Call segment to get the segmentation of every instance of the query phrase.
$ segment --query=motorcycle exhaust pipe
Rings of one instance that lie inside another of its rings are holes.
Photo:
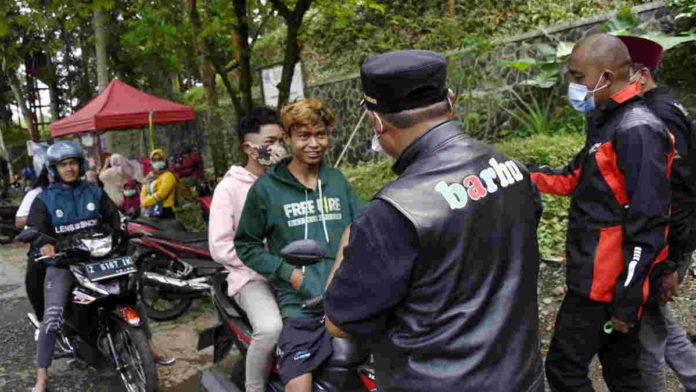
[[[38,319],[35,314],[31,313],[27,313],[27,317],[30,323],[35,329],[39,329],[40,323]]]
[[[157,284],[173,291],[187,292],[194,291],[205,291],[210,289],[211,285],[207,283],[207,277],[202,277],[186,280],[170,277],[155,273],[149,272],[143,272],[143,279],[148,282]]]

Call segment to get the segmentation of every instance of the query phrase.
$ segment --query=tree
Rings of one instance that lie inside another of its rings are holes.
[[[269,0],[279,15],[283,17],[286,23],[286,29],[287,33],[284,52],[283,67],[281,80],[278,86],[279,93],[278,102],[279,109],[289,101],[290,89],[296,63],[299,61],[299,36],[303,21],[305,15],[311,6],[314,0],[296,0],[295,8],[291,10],[282,0]]]

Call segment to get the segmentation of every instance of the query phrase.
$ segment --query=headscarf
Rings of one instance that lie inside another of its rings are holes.
[[[167,155],[164,150],[160,149],[155,149],[150,153],[149,158],[152,160],[155,154],[156,155],[160,155],[164,161],[165,159],[166,161]]]
[[[132,178],[141,183],[144,181],[142,168],[138,162],[132,161],[119,154],[114,154],[109,158],[111,167],[115,169],[123,178]]]

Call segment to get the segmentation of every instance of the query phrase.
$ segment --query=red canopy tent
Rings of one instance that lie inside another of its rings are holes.
[[[155,124],[163,124],[181,122],[195,119],[195,113],[193,108],[153,96],[137,89],[119,80],[112,80],[105,90],[72,115],[61,119],[50,124],[51,136],[57,137],[93,131],[104,131],[147,127],[150,123],[150,114],[154,115],[151,121]]]

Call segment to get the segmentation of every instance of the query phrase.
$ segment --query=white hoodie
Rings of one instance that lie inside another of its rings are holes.
[[[249,190],[258,177],[240,166],[232,166],[215,189],[209,219],[209,247],[214,260],[224,265],[229,272],[228,281],[228,296],[235,296],[249,281],[259,281],[268,282],[266,278],[244,265],[237,255],[234,244],[234,239],[245,202]]]

